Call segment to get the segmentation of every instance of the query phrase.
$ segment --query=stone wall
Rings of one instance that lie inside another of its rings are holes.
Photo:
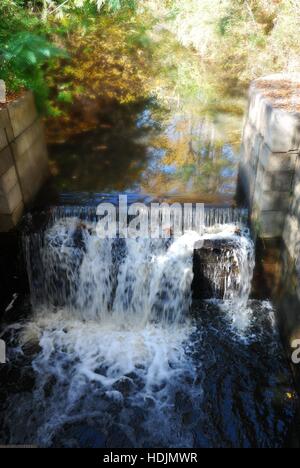
[[[16,100],[8,103],[4,106],[0,108],[0,232],[6,232],[16,226],[22,215],[25,207],[30,204],[46,179],[48,175],[48,162],[46,146],[43,127],[41,120],[38,116],[33,96],[31,92],[27,92],[23,96]]]
[[[259,79],[252,84],[249,94],[249,107],[244,128],[240,172],[240,186],[246,197],[251,213],[252,227],[263,241],[258,243],[264,246],[258,257],[263,276],[259,276],[256,288],[260,291],[265,287],[260,278],[267,280],[268,297],[272,297],[275,306],[280,331],[289,359],[292,354],[294,340],[300,338],[300,74],[278,74]],[[273,258],[273,248],[268,260],[268,248],[278,237],[278,259]],[[300,388],[300,366],[293,366],[297,387]]]
[[[240,172],[240,184],[246,196],[251,213],[252,224],[258,235],[263,238],[285,238],[289,250],[291,239],[297,229],[299,232],[300,212],[300,184],[299,163],[300,141],[300,96],[300,74],[277,74],[256,80],[251,86],[249,94],[249,107],[243,132],[242,153]],[[292,246],[293,256],[295,253]]]
[[[296,163],[294,181],[293,185],[293,189],[290,208],[286,218],[285,225],[283,233],[283,238],[286,245],[289,253],[291,257],[295,260],[295,267],[300,279],[300,158],[298,158]]]

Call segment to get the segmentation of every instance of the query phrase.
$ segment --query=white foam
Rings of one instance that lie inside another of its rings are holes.
[[[65,424],[96,417],[104,428],[110,424],[110,412],[107,401],[123,407],[125,399],[127,411],[120,410],[119,423],[125,427],[134,444],[129,406],[147,408],[146,402],[151,406],[144,429],[168,434],[172,425],[176,428],[174,406],[174,392],[179,392],[182,385],[191,402],[198,401],[201,394],[201,384],[194,385],[198,374],[186,350],[193,331],[188,315],[192,297],[191,286],[193,278],[193,249],[206,239],[219,238],[233,239],[238,247],[237,260],[241,265],[239,297],[245,301],[249,291],[250,269],[247,264],[251,240],[237,233],[237,225],[219,226],[207,229],[202,238],[198,233],[188,232],[178,239],[173,240],[129,239],[123,241],[101,240],[96,235],[93,223],[82,228],[79,219],[72,218],[59,220],[43,234],[36,235],[25,242],[34,310],[33,318],[25,325],[21,335],[21,344],[36,344],[41,347],[32,364],[37,376],[33,399],[41,408],[32,415],[29,400],[27,417],[28,427],[39,427],[35,440],[42,445],[50,445],[53,437]],[[51,396],[45,397],[45,388],[52,378]],[[191,444],[191,440],[184,440],[178,433],[178,444]],[[13,401],[7,414],[13,419],[12,414],[15,410]],[[228,283],[226,291],[231,295],[233,290]],[[177,440],[173,432],[172,441]],[[25,412],[28,404],[24,401]]]

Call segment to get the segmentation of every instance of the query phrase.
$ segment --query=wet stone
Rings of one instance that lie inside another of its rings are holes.
[[[122,396],[128,396],[135,388],[134,381],[133,383],[132,379],[125,377],[124,377],[118,381],[114,384],[113,385],[113,389],[118,391],[124,395]]]
[[[194,251],[193,265],[194,275],[192,286],[193,295],[194,299],[223,299],[226,291],[226,286],[229,275],[231,278],[231,283],[233,288],[236,281],[237,284],[240,271],[235,252],[241,248],[235,240],[221,239],[216,239],[212,240],[205,240],[203,247]]]
[[[42,351],[42,349],[38,342],[35,343],[29,342],[30,343],[26,343],[22,348],[23,354],[24,352],[25,357],[32,357],[36,355],[40,352]]]
[[[128,378],[133,381],[135,386],[138,391],[139,389],[139,391],[143,389],[145,384],[144,383],[143,379],[137,373],[133,372],[130,373],[125,375],[127,376],[124,377]]]

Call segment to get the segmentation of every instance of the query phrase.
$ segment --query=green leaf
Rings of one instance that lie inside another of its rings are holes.
[[[35,54],[31,51],[27,51],[25,54],[25,57],[28,63],[32,64],[30,65],[35,65],[37,62],[37,58]]]

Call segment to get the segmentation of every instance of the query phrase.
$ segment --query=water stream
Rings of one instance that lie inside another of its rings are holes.
[[[212,214],[205,216],[209,224],[202,235],[189,231],[177,239],[124,239],[102,240],[98,238],[91,217],[85,221],[59,208],[46,227],[25,235],[23,240],[31,292],[31,312],[23,321],[7,326],[2,335],[9,344],[8,358],[10,363],[6,377],[8,389],[2,410],[1,441],[16,444],[28,443],[43,446],[78,447],[82,446],[111,447],[280,446],[284,444],[295,412],[296,399],[277,333],[272,308],[269,303],[249,301],[254,261],[254,248],[248,233],[240,224],[221,224],[219,211],[214,225]],[[218,258],[213,270],[209,264],[207,274],[216,285],[225,268],[228,274],[223,300],[192,303],[193,249],[219,239],[234,243],[236,274],[231,272],[228,258]],[[17,374],[19,387],[12,381]]]
[[[251,294],[255,252],[247,227],[247,212],[235,208],[236,183],[243,110],[246,104],[244,89],[236,89],[236,76],[226,83],[223,70],[217,70],[212,62],[204,65],[194,50],[180,45],[177,39],[161,25],[149,26],[150,34],[146,37],[145,26],[106,18],[81,37],[69,37],[65,47],[76,51],[76,58],[71,65],[70,81],[76,81],[77,92],[71,105],[65,107],[59,117],[46,121],[52,179],[43,194],[36,199],[35,215],[29,214],[22,230],[22,249],[25,257],[29,288],[28,297],[16,291],[8,303],[0,336],[7,343],[7,364],[0,367],[0,444],[31,444],[43,447],[281,447],[288,445],[299,403],[288,363],[278,333],[274,309],[269,301],[255,300]],[[204,233],[189,231],[178,239],[99,239],[96,232],[96,206],[102,202],[116,203],[118,193],[126,193],[130,201],[202,202],[206,204]]]

